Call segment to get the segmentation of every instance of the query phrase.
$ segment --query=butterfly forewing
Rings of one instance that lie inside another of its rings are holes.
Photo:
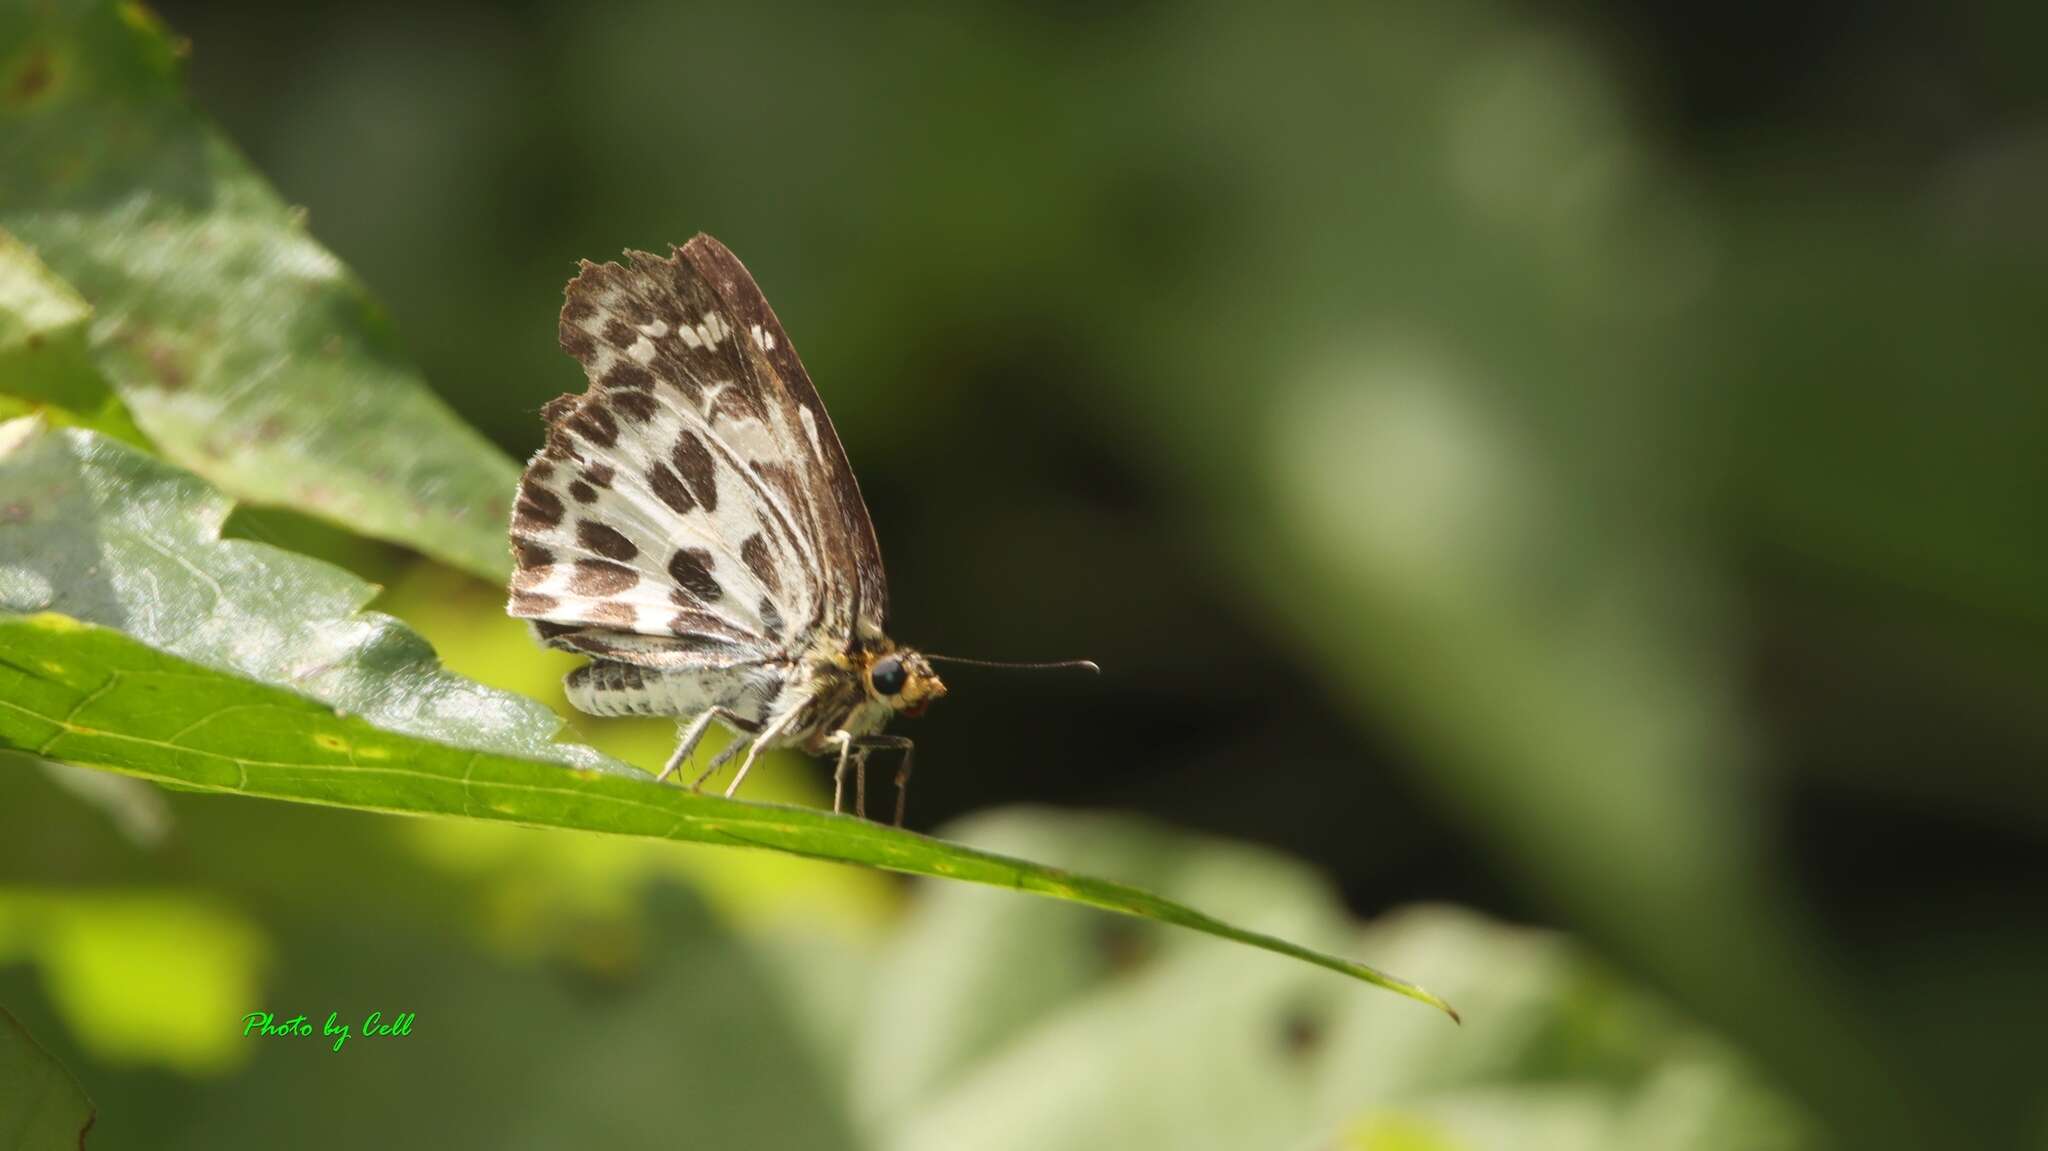
[[[755,281],[736,257],[715,238],[700,234],[682,249],[681,256],[709,282],[749,337],[742,345],[750,356],[760,360],[758,377],[771,399],[766,407],[777,420],[782,452],[754,461],[755,469],[773,486],[810,506],[818,537],[827,553],[829,611],[835,625],[856,627],[869,638],[886,629],[888,606],[886,576],[875,533],[855,476],[829,416],[794,347]]]
[[[739,261],[715,240],[702,235],[667,258],[629,252],[629,266],[585,263],[566,291],[560,342],[585,368],[590,388],[547,405],[548,439],[522,477],[511,525],[516,564],[509,611],[532,621],[543,642],[619,661],[657,667],[728,667],[785,660],[825,637],[879,630],[886,612],[886,586],[873,532],[844,453],[812,385],[769,306]]]

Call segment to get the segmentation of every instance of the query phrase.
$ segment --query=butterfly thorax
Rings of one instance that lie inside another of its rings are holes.
[[[861,645],[850,651],[826,648],[813,653],[800,674],[795,691],[800,710],[775,742],[820,754],[840,730],[857,737],[879,732],[897,712],[919,716],[932,701],[946,695],[946,687],[921,654],[881,638],[878,643]]]

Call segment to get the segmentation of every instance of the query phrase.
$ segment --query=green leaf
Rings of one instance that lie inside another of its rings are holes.
[[[343,266],[307,234],[303,221],[186,100],[178,74],[179,49],[141,6],[59,0],[0,12],[0,225],[21,238],[94,309],[87,344],[98,366],[163,453],[240,499],[289,507],[411,548],[494,579],[508,567],[503,528],[517,467],[440,402],[401,353],[387,319]]]
[[[83,1089],[67,1070],[45,1051],[10,1013],[0,1008],[0,1151],[77,1151],[85,1146],[86,1136],[95,1119],[94,1108]]]
[[[93,427],[144,447],[147,441],[95,365],[85,343],[90,310],[85,302],[14,237],[0,228],[0,419],[30,411],[46,411],[57,421]]]
[[[388,729],[480,750],[601,770],[632,770],[589,749],[556,744],[559,717],[534,700],[488,688],[443,670],[428,643],[396,619],[362,610],[379,589],[342,569],[255,542],[219,538],[232,502],[197,477],[84,429],[46,429],[32,419],[0,425],[0,505],[10,510],[0,536],[0,612],[55,612],[121,630],[145,644],[242,678],[283,686]]]
[[[1355,962],[1237,927],[1128,886],[974,850],[845,815],[701,795],[635,778],[439,743],[387,730],[304,696],[222,674],[149,648],[117,632],[56,614],[0,617],[0,746],[202,790],[401,813],[446,815],[778,850],[792,854],[1012,888],[1189,928],[1292,957],[1410,996],[1450,1013],[1449,1005],[1419,988]]]
[[[1363,965],[1230,925],[1133,888],[953,845],[855,818],[801,808],[738,802],[664,786],[590,749],[551,742],[560,721],[533,700],[489,689],[441,669],[424,641],[396,620],[359,610],[375,589],[340,569],[256,543],[217,537],[230,503],[195,477],[99,435],[22,420],[0,427],[0,499],[13,521],[0,530],[0,612],[0,648],[0,746],[188,788],[394,812],[449,815],[777,850],[799,855],[1015,888],[1179,925],[1304,960],[1451,1010],[1433,995]]]

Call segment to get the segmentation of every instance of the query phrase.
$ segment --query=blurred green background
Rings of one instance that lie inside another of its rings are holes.
[[[0,995],[100,1104],[94,1147],[439,1146],[1439,1148],[2048,1147],[2048,1085],[2033,1059],[2048,1018],[2048,450],[2048,10],[2034,4],[1581,4],[667,5],[165,4],[195,97],[372,290],[440,395],[515,457],[538,444],[542,402],[583,382],[553,341],[561,288],[576,262],[715,233],[747,261],[803,353],[858,469],[890,567],[898,638],[961,655],[1100,660],[1102,679],[962,671],[923,721],[912,825],[1145,883],[1260,926],[1317,937],[1450,996],[1468,1025],[1282,961],[993,892],[945,890],[776,857],[118,789],[69,772],[0,772]],[[240,533],[324,553],[369,575],[458,671],[555,702],[565,667],[502,617],[498,588],[274,513],[251,513]],[[241,1013],[418,1011],[415,1037],[345,1050],[239,1037]],[[572,719],[578,736],[643,765],[660,761],[668,728]],[[795,758],[769,763],[758,796],[822,799],[824,770]]]

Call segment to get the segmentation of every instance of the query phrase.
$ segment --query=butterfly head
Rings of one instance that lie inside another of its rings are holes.
[[[930,702],[944,696],[947,689],[923,655],[906,648],[899,648],[876,656],[867,663],[863,677],[867,691],[877,700],[912,717],[921,715]]]

